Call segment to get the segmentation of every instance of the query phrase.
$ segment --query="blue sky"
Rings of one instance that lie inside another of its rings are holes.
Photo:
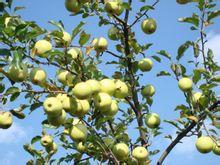
[[[188,40],[194,40],[199,36],[194,32],[193,34],[189,29],[189,25],[178,23],[177,18],[185,16],[190,16],[196,7],[193,4],[182,6],[176,4],[174,0],[161,0],[155,11],[149,13],[149,16],[155,18],[158,23],[158,28],[156,33],[152,35],[144,35],[140,28],[140,24],[136,25],[134,28],[137,38],[141,43],[146,43],[153,42],[154,44],[146,54],[148,56],[155,54],[156,51],[163,49],[167,51],[173,56],[175,56],[177,51],[178,46]],[[43,118],[43,113],[42,109],[38,109],[24,120],[19,120],[15,119],[15,124],[7,131],[0,130],[0,165],[12,165],[16,163],[18,165],[23,165],[31,157],[26,153],[24,151],[22,145],[30,141],[31,137],[41,133],[40,123]],[[174,119],[177,115],[177,113],[173,111],[176,105],[184,103],[184,98],[181,92],[178,90],[177,83],[173,78],[155,78],[155,74],[159,71],[170,67],[167,60],[163,58],[162,63],[154,63],[154,68],[152,72],[146,75],[140,80],[142,84],[153,84],[156,88],[156,93],[154,97],[154,103],[150,110],[161,115],[161,119]],[[26,6],[25,10],[19,12],[24,20],[35,20],[40,26],[50,30],[55,28],[47,23],[50,19],[56,21],[62,20],[65,26],[66,32],[71,32],[74,27],[82,20],[80,17],[71,17],[64,7],[64,4],[62,0],[37,0],[33,1],[27,0],[17,1],[15,6]],[[179,144],[176,149],[172,151],[165,162],[165,165],[193,165],[198,164],[202,165],[211,164],[215,165],[220,162],[220,158],[211,154],[202,155],[196,151],[194,146],[195,138],[184,138],[184,144]],[[215,25],[208,29],[208,33],[209,41],[207,45],[214,50],[216,55],[215,57],[220,63],[220,50],[219,46],[220,40],[220,22],[218,18]],[[106,34],[108,27],[97,28],[97,19],[92,17],[91,19],[83,20],[87,22],[85,28],[87,32],[92,34],[93,37],[98,37],[102,36],[107,37]],[[165,123],[162,123],[164,133],[159,137],[153,139],[153,147],[161,148],[162,150],[169,144],[168,140],[161,138],[168,133],[174,134],[176,130]],[[111,66],[102,65],[101,68],[105,74],[110,75],[113,71]],[[7,104],[4,108],[8,109],[16,106],[19,102]],[[188,60],[192,59],[192,52],[189,51],[183,59]],[[54,156],[58,158],[66,153],[65,152],[61,150]],[[112,59],[108,54],[103,54],[104,61]],[[135,2],[133,8],[135,10],[140,6],[141,2]],[[110,42],[108,47],[114,51],[113,42]],[[158,158],[159,155],[153,157],[153,163]],[[135,137],[139,135],[131,133],[131,137]],[[21,99],[20,103],[24,101]],[[132,128],[128,130],[131,132]],[[149,3],[154,1],[150,0]]]

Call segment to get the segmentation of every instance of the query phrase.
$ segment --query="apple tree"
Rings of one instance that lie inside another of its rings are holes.
[[[17,13],[22,7],[12,7],[13,0],[2,0],[0,4],[0,40],[1,44],[0,53],[0,83],[1,103],[18,102],[24,100],[17,108],[0,110],[0,131],[10,128],[13,123],[14,118],[23,119],[27,117],[32,118],[31,113],[36,110],[44,112],[42,127],[42,133],[37,133],[24,148],[32,157],[27,163],[28,165],[57,163],[92,164],[96,162],[108,164],[131,164],[144,165],[151,164],[152,157],[157,154],[161,155],[156,164],[161,165],[170,152],[185,137],[198,136],[195,146],[199,152],[220,155],[220,149],[219,136],[216,130],[220,128],[219,106],[220,102],[217,93],[220,77],[219,73],[220,68],[211,49],[206,50],[207,37],[206,28],[211,26],[220,14],[220,10],[215,9],[218,2],[211,0],[176,0],[177,5],[186,5],[194,2],[195,12],[186,17],[180,18],[179,22],[189,24],[192,31],[198,35],[198,39],[194,41],[187,41],[178,47],[177,55],[171,55],[165,50],[159,50],[151,57],[147,53],[153,43],[140,44],[136,37],[137,32],[147,36],[157,32],[157,20],[149,17],[148,12],[152,15],[160,2],[159,0],[151,1],[139,0],[142,4],[141,8],[132,8],[135,1],[129,0],[65,0],[63,4],[72,17],[79,15],[84,19],[90,19],[93,15],[99,19],[98,26],[105,27],[109,38],[97,37],[88,33],[84,27],[85,22],[80,22],[70,33],[66,32],[62,21],[57,22],[53,21],[48,22],[54,26],[54,30],[49,31],[40,27],[33,21],[25,21]],[[175,81],[185,98],[174,110],[179,112],[178,118],[174,119],[163,117],[163,121],[176,128],[176,138],[166,134],[165,138],[171,139],[170,144],[165,151],[148,149],[156,136],[161,136],[162,130],[160,126],[162,120],[160,115],[150,110],[156,89],[153,84],[141,84],[139,79],[155,68],[153,63],[159,62],[162,66],[165,60],[169,61],[170,67],[158,73],[152,78],[168,76]],[[105,56],[111,56],[113,60],[106,63],[113,66],[114,71],[113,75],[104,75],[100,66],[104,61]],[[127,132],[129,126],[137,124],[137,129],[133,130],[137,136],[134,140]],[[190,48],[193,53],[193,60],[184,62],[183,56]],[[56,153],[60,148],[66,151],[61,158],[57,157]],[[139,26],[139,31],[133,31],[134,26]],[[207,122],[212,123],[213,127],[206,127]],[[111,50],[109,46],[116,48]]]

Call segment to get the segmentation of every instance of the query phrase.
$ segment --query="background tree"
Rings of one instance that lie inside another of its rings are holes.
[[[81,22],[73,29],[72,34],[67,33],[62,22],[49,21],[56,29],[49,31],[38,26],[35,22],[24,20],[15,12],[23,8],[18,7],[12,8],[12,1],[7,0],[0,3],[1,11],[0,24],[1,49],[0,68],[2,84],[0,84],[1,98],[2,103],[15,102],[23,97],[28,101],[9,111],[0,111],[0,128],[7,129],[13,124],[13,117],[24,119],[27,114],[39,109],[45,112],[41,135],[36,135],[29,144],[24,144],[24,149],[32,155],[33,159],[29,160],[26,164],[40,164],[70,162],[77,164],[91,164],[95,161],[111,164],[150,164],[152,157],[160,151],[149,149],[153,142],[153,138],[160,135],[162,130],[159,126],[161,122],[160,116],[150,110],[153,100],[155,89],[152,84],[142,84],[138,80],[153,69],[153,61],[161,63],[161,57],[166,58],[170,61],[170,67],[158,73],[156,77],[167,76],[177,79],[177,84],[186,98],[186,103],[176,106],[175,110],[181,111],[178,119],[168,120],[163,120],[177,128],[175,140],[171,135],[164,136],[172,141],[165,151],[161,151],[161,156],[156,164],[161,165],[169,153],[184,137],[197,136],[196,146],[199,152],[206,153],[213,151],[216,156],[220,154],[219,138],[216,130],[220,128],[219,115],[219,103],[217,92],[220,79],[219,74],[219,67],[210,48],[206,53],[205,46],[207,41],[206,28],[213,24],[214,19],[220,15],[220,11],[216,9],[216,2],[212,0],[188,1],[177,1],[178,4],[194,3],[198,10],[189,17],[180,18],[179,21],[191,24],[190,29],[199,34],[199,38],[195,41],[187,41],[178,48],[176,59],[164,50],[159,50],[156,55],[150,56],[145,54],[152,44],[150,43],[140,44],[135,35],[137,32],[133,31],[134,25],[138,24],[143,34],[150,35],[156,34],[157,24],[155,19],[149,18],[148,13],[153,12],[160,0],[156,0],[151,5],[142,0],[143,4],[136,14],[132,6],[132,0],[125,1],[115,0],[106,1],[74,0],[66,0],[64,4],[71,16],[80,15],[84,18],[95,16],[99,18],[99,26],[113,25],[108,31],[109,40],[103,37],[97,38],[87,33],[83,27],[85,23]],[[99,67],[103,62],[103,56],[109,54],[115,59],[106,63],[118,67],[110,77],[103,74]],[[127,131],[132,124],[137,123],[137,130],[139,134],[135,139],[131,139]],[[194,61],[182,61],[185,50],[193,48]],[[59,148],[64,148],[68,153],[60,158],[53,157]],[[213,128],[206,128],[205,119],[213,124]],[[115,50],[108,49],[109,44],[115,44]],[[56,73],[56,78],[50,75]],[[184,67],[188,64],[192,67]]]

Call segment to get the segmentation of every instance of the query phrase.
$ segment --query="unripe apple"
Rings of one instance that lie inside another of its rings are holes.
[[[62,104],[59,99],[58,99],[55,97],[49,97],[47,98],[46,98],[43,104],[44,109],[47,115],[51,115],[49,116],[53,117],[51,116],[55,117],[61,115],[62,111]]]
[[[129,154],[129,150],[128,146],[124,143],[120,143],[116,144],[113,148],[113,152],[116,158],[120,161],[126,161],[124,160],[128,159]]]
[[[141,71],[146,72],[150,71],[152,69],[153,65],[153,64],[152,60],[148,58],[145,58],[141,60],[138,62],[138,67]]]
[[[11,126],[13,122],[12,114],[9,112],[0,111],[0,128],[4,129],[8,129],[10,126],[11,128]]]
[[[105,8],[106,12],[108,12],[110,14],[121,15],[124,9],[123,8],[122,4],[118,1],[109,1],[105,3]]]
[[[69,72],[64,70],[62,70],[57,73],[57,77],[58,81],[65,85],[71,85],[72,84],[74,79],[73,75]]]
[[[151,34],[155,32],[157,28],[157,25],[155,20],[151,18],[147,18],[149,19],[145,19],[142,23],[141,27],[144,33],[149,34]]]
[[[61,113],[59,116],[52,116],[48,115],[47,120],[48,118],[48,122],[52,125],[56,127],[58,127],[63,124],[65,123],[66,119],[66,113],[63,109]]]
[[[92,95],[92,90],[90,86],[85,82],[79,82],[81,83],[77,83],[73,89],[73,93],[77,98],[82,100],[87,99]]]
[[[146,85],[143,89],[142,87],[141,93],[143,97],[152,97],[155,93],[155,89],[153,85]]]
[[[98,38],[96,41],[95,39],[93,45],[94,43],[94,48],[96,51],[96,52],[100,53],[104,52],[107,48],[108,47],[108,43],[106,39],[102,37]]]
[[[118,106],[118,102],[116,100],[112,100],[111,106],[107,108],[100,109],[100,112],[107,116],[112,116],[116,115],[119,109]]]
[[[79,124],[83,124],[83,123],[80,119],[75,117],[76,118],[73,118],[72,126],[73,124],[73,126]]]
[[[106,79],[108,78],[104,79],[100,81],[101,87],[101,92],[107,93],[112,96],[115,92],[116,88],[116,86],[114,80],[110,79]]]
[[[46,82],[46,77],[47,77],[46,73],[43,69],[39,68],[33,68],[30,73],[30,79],[32,83],[36,85],[40,85],[40,86],[45,84]]]
[[[99,81],[92,79],[88,80],[85,82],[88,83],[92,90],[92,95],[94,96],[101,91],[101,85]]]
[[[47,57],[47,55],[45,53],[51,50],[52,50],[52,45],[49,41],[42,39],[44,40],[40,40],[35,43],[34,48],[36,50],[36,54],[37,54],[41,57]]]
[[[139,146],[137,147],[135,147],[132,152],[132,156],[137,160],[140,161],[146,161],[147,158],[149,154],[145,147]]]
[[[201,92],[195,92],[197,93],[193,93],[192,98],[192,104],[194,105],[198,104],[200,100],[203,95]]]
[[[10,79],[14,81],[15,82],[22,82],[26,80],[28,75],[28,70],[26,65],[25,64],[20,66],[22,67],[20,68],[16,67],[15,65],[11,65],[9,68],[8,72]]]
[[[115,80],[115,85],[116,89],[114,93],[114,97],[121,99],[122,99],[128,96],[129,95],[129,91],[128,87],[125,82],[124,82],[120,80]]]
[[[5,27],[7,27],[9,23],[12,18],[13,17],[6,17],[5,20],[4,25],[5,23]]]
[[[196,142],[196,146],[197,150],[201,153],[208,153],[212,151],[214,145],[213,141],[210,137],[206,136],[202,136],[198,138]]]
[[[179,4],[186,4],[191,1],[189,0],[177,0],[175,1]]]
[[[77,124],[73,126],[72,126],[70,130],[70,137],[73,141],[80,142],[85,141],[87,137],[87,129],[85,125],[83,124]]]
[[[80,151],[78,152],[82,153],[86,151],[86,147],[84,146],[83,142],[78,142],[80,143],[76,143],[76,147],[77,151]]]
[[[58,148],[57,144],[54,142],[53,143],[51,146],[47,147],[46,148],[47,153],[49,153],[51,155],[55,154],[57,152]]]
[[[71,115],[79,117],[82,117],[89,112],[90,108],[90,104],[89,104],[88,100],[76,100],[77,104],[73,110],[71,111]]]
[[[72,39],[70,34],[65,31],[61,32],[63,33],[62,39],[65,45],[69,45]]]
[[[80,11],[81,7],[80,2],[79,4],[78,0],[65,0],[65,5],[66,9],[70,12],[76,13]]]
[[[78,48],[71,48],[70,51],[69,49],[67,53],[70,55],[71,55],[72,59],[76,60],[77,58],[81,58],[82,57],[82,53],[80,49]]]
[[[56,97],[61,101],[63,109],[67,112],[70,112],[74,107],[75,109],[76,103],[76,99],[72,97],[70,97],[65,94],[60,94]]]
[[[218,143],[218,145],[214,143],[213,152],[214,154],[219,155],[220,155],[220,143],[216,142]]]
[[[110,107],[112,103],[112,99],[110,95],[106,93],[100,92],[102,93],[99,93],[95,96],[94,101],[95,106],[100,109],[105,109]]]
[[[109,138],[110,137],[107,137],[103,138],[103,140],[106,146],[111,149],[114,147],[114,143],[113,139]]]
[[[160,124],[160,118],[158,114],[154,113],[149,113],[151,114],[146,115],[145,119],[145,123],[148,127],[153,129],[158,127]]]
[[[41,137],[41,141],[40,141],[42,146],[44,147],[48,147],[53,145],[53,137],[49,135],[44,135]]]
[[[108,36],[110,40],[114,40],[114,41],[119,39],[119,31],[116,27],[112,26],[108,31]]]
[[[183,77],[185,78],[181,78],[178,83],[179,88],[183,91],[186,92],[184,91],[188,91],[192,89],[193,85],[193,83],[191,79],[187,77]]]

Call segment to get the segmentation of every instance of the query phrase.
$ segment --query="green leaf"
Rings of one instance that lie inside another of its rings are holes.
[[[208,13],[208,17],[207,20],[210,21],[212,19],[220,16],[220,10],[218,10]]]
[[[153,55],[155,56],[151,56],[152,58],[158,62],[161,62],[161,59],[157,56]]]
[[[185,43],[178,48],[178,54],[176,58],[178,60],[180,60],[183,56],[186,50],[192,45],[194,44],[190,41],[186,41]]]
[[[12,116],[14,116],[18,118],[19,119],[24,119],[25,118],[25,114],[23,112],[12,110],[9,111],[14,115]]]
[[[41,102],[35,102],[37,103],[33,103],[30,108],[30,110],[31,112],[38,108],[42,106],[44,104]]]
[[[161,50],[156,53],[160,55],[161,55],[169,59],[170,61],[171,59],[171,55],[167,52],[165,50]]]
[[[62,31],[64,31],[64,28],[62,23],[60,22],[56,22],[51,20],[50,22],[49,20],[49,23],[55,26]]]
[[[175,109],[175,111],[180,110],[182,110],[184,112],[188,111],[188,107],[182,104],[181,105],[177,105]]]
[[[5,93],[5,95],[8,95],[20,92],[20,89],[17,87],[10,87],[10,89],[9,87]]]
[[[90,34],[85,33],[85,31],[83,31],[80,35],[79,44],[82,46],[87,43],[90,38]]]
[[[41,136],[37,135],[38,136],[33,137],[31,141],[31,143],[32,145],[37,142],[41,140]]]
[[[78,33],[79,35],[80,30],[81,32],[81,27],[86,23],[84,22],[80,22],[77,26],[72,32],[72,39],[74,39],[75,38]]]
[[[199,26],[199,19],[198,15],[194,13],[192,16],[193,17],[189,17],[179,18],[178,21],[180,22],[184,22],[192,24],[197,27]]]
[[[146,11],[150,10],[154,10],[154,7],[149,5],[144,5],[146,6],[142,6],[140,10],[142,12],[143,11],[145,11],[148,10]]]
[[[160,71],[157,75],[157,77],[162,76],[171,76],[171,74],[169,72],[165,71]]]
[[[4,48],[0,49],[0,55],[12,56],[11,55],[11,51],[9,49],[5,49]]]

